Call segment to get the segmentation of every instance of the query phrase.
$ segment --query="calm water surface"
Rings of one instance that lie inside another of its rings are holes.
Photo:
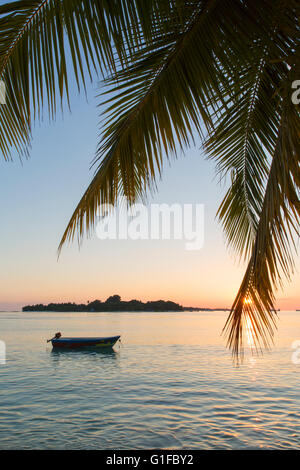
[[[248,357],[242,367],[235,367],[220,335],[226,317],[225,313],[65,313],[31,313],[0,313],[0,339],[6,342],[7,354],[6,365],[0,365],[0,449],[117,449],[166,448],[213,449],[300,448],[300,365],[293,365],[291,343],[300,339],[300,314],[295,312],[281,312],[274,349],[262,357],[256,358]],[[59,330],[66,336],[122,335],[123,347],[115,347],[115,352],[54,352],[45,340]]]

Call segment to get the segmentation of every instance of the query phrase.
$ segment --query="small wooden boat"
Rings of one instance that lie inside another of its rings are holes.
[[[53,348],[69,348],[67,349],[74,348],[112,348],[116,342],[120,339],[120,336],[104,337],[73,337],[75,338],[62,337],[60,332],[55,334],[53,338],[46,341],[52,343]]]

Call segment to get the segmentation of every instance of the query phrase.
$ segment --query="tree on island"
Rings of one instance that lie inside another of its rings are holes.
[[[109,297],[108,297],[106,301],[104,302],[107,304],[119,304],[121,301],[121,297],[118,295],[114,295]]]
[[[69,79],[71,70],[80,90],[85,88],[86,78],[92,78],[91,68],[104,77],[105,90],[102,137],[95,158],[95,174],[72,216],[63,235],[59,249],[78,232],[79,239],[94,226],[100,204],[116,204],[119,196],[125,196],[130,204],[146,196],[148,190],[155,189],[163,168],[163,162],[192,145],[196,135],[200,136],[207,155],[216,161],[217,171],[222,175],[231,175],[231,183],[218,212],[228,243],[248,264],[226,325],[229,345],[237,355],[242,350],[245,331],[251,327],[253,341],[257,347],[266,347],[273,336],[275,291],[282,283],[282,276],[290,277],[294,264],[293,260],[300,219],[299,189],[300,131],[299,97],[300,57],[299,40],[300,20],[300,1],[296,0],[285,2],[270,0],[133,0],[21,0],[0,5],[0,77],[6,85],[6,105],[0,107],[0,147],[5,159],[10,160],[12,147],[21,155],[29,151],[33,118],[42,118],[42,107],[46,106],[51,117],[55,116],[58,101],[69,100]]]

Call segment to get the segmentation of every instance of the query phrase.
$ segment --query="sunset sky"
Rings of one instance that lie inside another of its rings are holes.
[[[80,251],[76,242],[64,248],[58,262],[56,252],[59,241],[73,210],[92,176],[89,166],[95,152],[99,130],[99,100],[95,99],[98,90],[96,82],[88,87],[88,101],[74,89],[72,93],[72,114],[65,110],[64,116],[58,115],[56,122],[49,124],[46,116],[42,123],[35,126],[30,160],[21,162],[16,156],[13,162],[6,163],[2,159],[0,164],[1,220],[1,247],[0,310],[20,309],[25,304],[72,301],[77,302],[98,299],[105,300],[110,294],[120,294],[125,301],[134,298],[143,300],[170,299],[185,306],[230,307],[243,276],[245,265],[239,263],[235,256],[226,249],[221,228],[214,216],[225,190],[224,185],[220,185],[214,171],[214,164],[205,160],[200,148],[200,142],[186,152],[184,157],[165,165],[163,179],[159,184],[157,194],[149,199],[149,203],[201,203],[205,205],[205,239],[202,251],[185,251],[183,241],[101,241],[95,236],[84,240]],[[282,309],[300,309],[299,257],[296,261],[297,272],[291,284],[285,283],[284,293],[279,290],[277,306]]]

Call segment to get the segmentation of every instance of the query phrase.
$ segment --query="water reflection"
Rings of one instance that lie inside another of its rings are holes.
[[[246,316],[245,321],[245,326],[247,342],[248,346],[252,352],[255,351],[255,334],[253,325],[250,318]]]
[[[281,313],[280,333],[271,353],[252,357],[250,347],[255,335],[249,324],[249,337],[245,339],[246,353],[244,362],[237,369],[219,334],[225,321],[226,314],[217,312],[149,314],[136,313],[104,314],[89,316],[73,313],[54,317],[51,313],[31,313],[28,320],[25,312],[19,314],[19,321],[12,319],[9,314],[0,315],[2,339],[7,343],[7,364],[0,368],[0,449],[125,449],[132,448],[199,449],[275,449],[300,449],[300,380],[299,367],[291,361],[292,341],[300,337],[300,314]],[[96,330],[108,336],[117,330],[125,339],[122,350],[53,350],[44,340],[49,337],[49,332],[59,329],[76,337],[83,333],[87,336],[93,336]]]
[[[97,348],[65,349],[53,348],[51,351],[51,356],[54,361],[57,362],[61,359],[67,358],[70,359],[78,359],[82,358],[86,360],[87,359],[100,358],[98,359],[105,358],[116,359],[118,353],[112,348],[105,348],[101,349]]]

